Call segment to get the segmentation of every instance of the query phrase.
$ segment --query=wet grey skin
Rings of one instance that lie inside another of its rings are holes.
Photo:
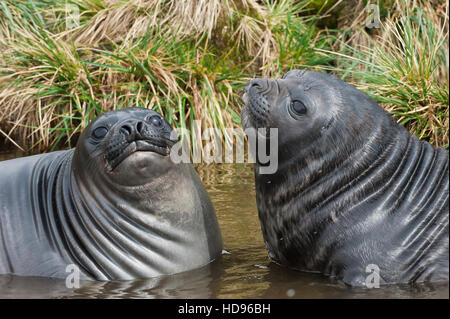
[[[169,153],[176,140],[171,139],[172,128],[157,112],[141,108],[130,108],[103,114],[91,123],[82,133],[75,149],[60,151],[0,162],[0,274],[65,278],[74,271],[66,272],[67,265],[73,264],[79,267],[82,279],[109,280],[129,280],[137,278],[147,278],[187,271],[208,264],[220,255],[222,248],[222,238],[213,206],[192,164],[176,164],[171,161]]]
[[[259,162],[255,166],[256,200],[264,238],[269,255],[274,262],[298,270],[322,273],[336,278],[351,286],[364,286],[366,282],[375,283],[371,263],[379,267],[380,284],[448,281],[449,253],[449,153],[442,148],[436,148],[409,133],[375,102],[359,90],[335,77],[324,73],[292,69],[281,79],[255,79],[249,82],[244,91],[242,121],[244,128],[251,130],[260,127],[278,128],[278,171],[273,174],[259,174]]]

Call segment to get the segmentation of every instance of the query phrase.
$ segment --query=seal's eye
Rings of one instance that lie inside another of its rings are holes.
[[[93,132],[93,136],[98,139],[104,138],[108,131],[107,128],[103,127],[100,127],[96,128]]]
[[[158,127],[162,126],[163,122],[160,116],[156,115],[152,115],[154,116],[151,116],[148,120],[151,124],[157,127]]]
[[[291,102],[290,107],[293,113],[296,115],[300,116],[306,114],[307,110],[305,105],[300,101],[299,100],[295,100]]]

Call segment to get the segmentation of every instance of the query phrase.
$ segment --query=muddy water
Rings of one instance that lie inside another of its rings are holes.
[[[257,213],[252,166],[241,164],[226,164],[222,165],[196,167],[214,204],[221,228],[226,252],[217,260],[203,268],[180,274],[144,280],[108,282],[82,282],[79,288],[67,289],[64,280],[30,277],[22,277],[7,275],[0,275],[0,298],[449,298],[448,284],[426,284],[410,286],[389,286],[376,289],[355,289],[316,274],[303,273],[289,270],[271,263],[267,256],[262,237]],[[0,153],[0,161],[21,156],[21,153]]]

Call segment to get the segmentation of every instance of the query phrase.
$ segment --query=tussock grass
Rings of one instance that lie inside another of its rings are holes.
[[[112,1],[95,0],[83,1],[24,1],[0,1],[0,132],[20,148],[36,151],[46,150],[67,144],[70,148],[80,132],[92,118],[105,111],[132,105],[138,105],[159,110],[174,126],[189,128],[194,120],[200,120],[203,127],[215,127],[221,129],[228,140],[224,128],[239,126],[240,103],[238,94],[245,82],[256,75],[273,76],[295,66],[313,65],[326,60],[313,54],[316,42],[325,42],[313,29],[313,19],[300,16],[307,1],[284,0],[275,2],[264,2],[251,0],[175,1],[152,0]],[[79,8],[79,22],[71,30],[66,28],[67,4]]]
[[[376,99],[412,132],[436,145],[448,146],[448,6],[442,1],[430,4],[424,1],[404,0],[390,1],[391,6],[384,11],[380,30],[364,30],[364,0],[322,2],[315,0],[198,0],[188,1],[166,0],[17,0],[2,0],[0,4],[0,139],[23,149],[35,152],[49,150],[59,147],[73,147],[80,132],[91,119],[106,111],[136,105],[156,109],[176,127],[190,128],[195,120],[200,120],[203,126],[220,128],[226,140],[231,140],[223,128],[240,126],[240,92],[244,83],[255,76],[276,77],[293,68],[303,68],[329,70],[362,89]],[[338,30],[320,29],[318,21],[339,11]],[[78,21],[70,20],[70,11],[75,8],[80,12]],[[319,14],[311,15],[311,5],[320,6]],[[355,14],[350,17],[343,8],[350,5]]]
[[[448,6],[447,1],[437,1],[433,3],[426,1],[403,0],[395,1],[386,18],[382,20],[380,29],[368,30],[362,27],[358,28],[352,25],[352,31],[337,34],[335,44],[332,50],[320,50],[323,54],[336,56],[337,66],[331,69],[347,81],[352,82],[382,104],[398,121],[413,133],[437,146],[443,146],[448,149],[449,103],[449,73]],[[360,15],[355,21],[363,26],[365,17]],[[369,32],[376,33],[371,36]]]

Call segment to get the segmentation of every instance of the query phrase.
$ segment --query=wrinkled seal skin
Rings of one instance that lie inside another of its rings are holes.
[[[244,128],[278,127],[279,150],[278,171],[270,175],[259,174],[259,163],[255,164],[255,176],[258,210],[267,249],[274,262],[299,270],[322,273],[334,277],[352,286],[364,286],[367,276],[366,267],[372,263],[380,268],[380,284],[448,281],[449,249],[449,181],[448,152],[421,141],[403,128],[375,102],[354,87],[328,74],[293,69],[281,79],[253,79],[244,89],[242,120]]]
[[[160,275],[178,273],[206,265],[220,255],[222,248],[221,234],[212,204],[197,174],[191,164],[174,164],[168,155],[171,147],[176,141],[170,139],[171,127],[157,112],[141,108],[131,108],[104,114],[91,123],[83,132],[75,149],[55,152],[0,162],[0,274],[67,278],[66,266],[70,264],[79,266],[81,279],[120,280],[155,277]]]

